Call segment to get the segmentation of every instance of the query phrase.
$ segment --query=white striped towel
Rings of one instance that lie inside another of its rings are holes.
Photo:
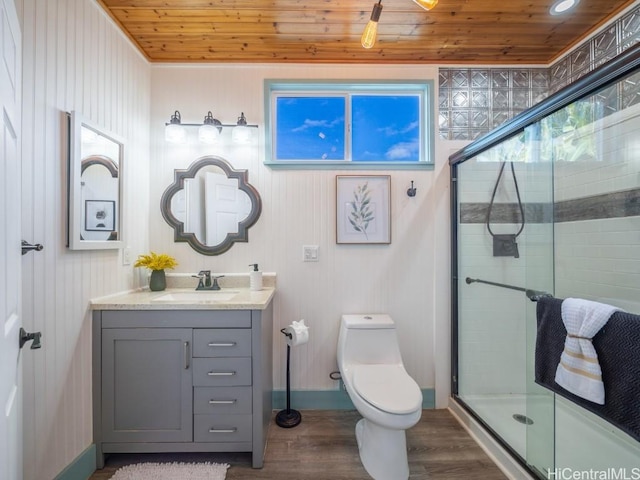
[[[568,298],[562,302],[561,309],[562,319],[567,332],[564,348],[555,376],[555,382],[571,393],[603,406],[605,402],[602,374],[597,355],[592,343],[592,338],[608,321],[612,314],[620,309],[610,305],[582,299]]]

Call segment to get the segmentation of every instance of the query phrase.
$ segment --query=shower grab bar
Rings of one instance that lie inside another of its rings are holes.
[[[548,293],[543,291],[539,291],[511,285],[494,282],[480,279],[473,279],[467,276],[465,280],[467,284],[476,283],[481,283],[499,287],[504,288],[525,292],[526,296],[532,301],[537,302],[539,298],[544,297],[551,297],[552,295]]]

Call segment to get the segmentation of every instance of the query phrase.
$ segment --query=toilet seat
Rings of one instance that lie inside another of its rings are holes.
[[[354,368],[353,377],[353,385],[356,392],[366,401],[375,407],[386,412],[394,414],[409,414],[421,409],[422,399],[422,394],[417,384],[408,374],[402,365],[359,365]]]

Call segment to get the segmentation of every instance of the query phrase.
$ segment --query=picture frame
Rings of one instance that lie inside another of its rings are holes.
[[[85,200],[85,226],[84,230],[89,231],[102,231],[111,232],[115,231],[115,201],[109,200]]]
[[[337,175],[336,180],[336,244],[391,244],[391,226],[390,175]]]

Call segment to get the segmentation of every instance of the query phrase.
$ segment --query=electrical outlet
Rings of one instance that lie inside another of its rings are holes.
[[[319,260],[318,253],[319,247],[316,245],[303,245],[303,262],[318,262]]]
[[[131,263],[131,247],[126,246],[123,250],[122,262],[124,266],[132,264]]]

